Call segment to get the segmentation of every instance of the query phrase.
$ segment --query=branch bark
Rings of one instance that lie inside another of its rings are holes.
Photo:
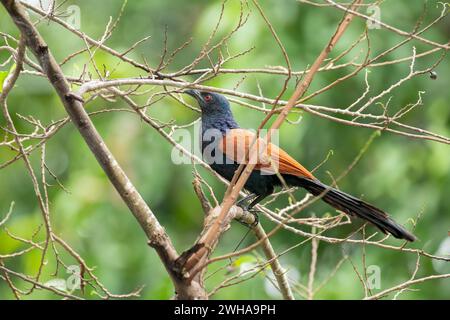
[[[295,300],[294,296],[290,287],[286,273],[287,271],[281,265],[278,259],[278,256],[274,250],[268,238],[266,233],[259,223],[253,230],[258,240],[262,241],[261,245],[263,250],[270,265],[273,273],[278,284],[280,292],[285,300]]]
[[[211,248],[212,244],[216,244],[220,236],[220,226],[226,218],[230,209],[238,198],[240,192],[244,186],[251,173],[256,165],[256,161],[252,161],[256,155],[257,151],[254,143],[250,149],[249,156],[250,161],[245,167],[234,186],[235,176],[226,193],[226,196],[221,205],[221,211],[215,223],[204,237],[204,243],[196,249],[186,261],[185,265],[185,269],[192,272],[196,270],[200,271],[198,267],[209,253],[209,248]],[[346,13],[344,17],[338,26],[334,34],[317,58],[303,80],[299,84],[289,100],[270,128],[266,137],[266,141],[270,143],[270,137],[272,132],[280,127],[291,110],[295,105],[297,100],[305,93],[319,69],[325,59],[345,32],[348,26],[354,17],[354,13]],[[350,10],[356,10],[362,0],[355,0]],[[265,118],[262,122],[263,124],[269,119]],[[268,118],[273,114],[269,113]]]
[[[25,37],[27,46],[32,50],[39,62],[39,66],[25,57],[24,63],[36,71],[24,70],[25,73],[48,77],[61,99],[72,121],[78,129],[110,180],[132,212],[149,239],[148,243],[157,251],[173,281],[178,299],[190,299],[207,298],[204,288],[202,278],[208,264],[220,260],[226,256],[211,258],[210,256],[218,242],[220,237],[229,227],[232,219],[245,219],[249,225],[253,222],[252,215],[232,206],[253,167],[247,166],[242,176],[236,175],[222,205],[212,209],[207,200],[201,203],[205,212],[210,212],[205,220],[205,226],[195,246],[182,255],[178,255],[169,238],[151,210],[144,201],[108,149],[84,110],[85,104],[82,98],[82,94],[89,91],[112,92],[122,97],[146,122],[152,126],[171,143],[200,163],[204,163],[175,143],[159,124],[146,116],[142,109],[129,98],[128,93],[119,91],[116,87],[123,85],[136,85],[169,86],[182,89],[187,87],[219,92],[271,104],[275,108],[269,113],[281,112],[272,128],[278,128],[283,122],[289,110],[295,107],[299,107],[306,111],[331,120],[351,125],[384,130],[411,137],[427,139],[449,144],[448,138],[421,129],[408,126],[396,121],[397,115],[390,117],[386,114],[376,115],[355,111],[301,104],[298,98],[304,95],[316,72],[351,66],[363,67],[363,63],[350,62],[329,68],[335,58],[324,67],[324,60],[342,35],[353,16],[367,17],[356,12],[356,5],[362,1],[353,1],[354,9],[338,8],[347,12],[328,44],[317,58],[311,69],[295,73],[289,69],[222,69],[219,63],[211,69],[192,69],[171,74],[162,74],[151,68],[125,57],[125,53],[120,53],[89,37],[53,16],[49,17],[85,41],[88,52],[90,45],[107,52],[133,66],[154,74],[151,79],[136,78],[95,81],[86,82],[77,78],[65,77],[52,56],[47,46],[21,7],[28,5],[17,0],[0,0],[7,10]],[[181,76],[202,73],[214,73],[238,73],[257,72],[286,75],[306,75],[289,101],[268,98],[237,92],[236,89],[229,90],[201,85],[202,81],[189,82],[182,80]],[[279,263],[278,256],[271,246],[269,239],[276,229],[266,234],[259,224],[253,230],[259,240],[250,247],[243,250],[252,250],[261,245],[267,258],[265,265],[270,264],[284,298],[289,299],[293,298],[285,272]],[[448,260],[448,258],[433,256],[421,250],[389,246],[379,242],[350,239],[337,239],[304,232],[287,224],[264,207],[263,211],[273,221],[279,224],[277,228],[283,228],[301,236],[311,237],[312,242],[320,240],[331,243],[349,242],[369,244],[392,250],[412,252],[435,259]],[[413,65],[416,58],[441,50],[448,50],[448,42],[421,54],[414,54],[410,57],[368,65],[379,66],[411,60]],[[407,285],[442,277],[430,276],[400,285],[368,298],[377,298],[396,290],[404,291]],[[370,123],[360,123],[327,115],[327,112],[353,117],[370,119],[374,121]],[[433,23],[421,31],[410,33],[398,33],[408,37],[402,43],[415,39],[431,45],[437,45],[417,37]],[[413,134],[378,126],[385,121],[421,134]],[[6,81],[5,98],[12,86],[7,83],[22,72],[20,67]],[[273,28],[260,10],[273,35],[281,47],[289,65],[288,58]],[[76,94],[70,90],[70,83],[82,85]],[[267,109],[240,102],[238,102],[254,109],[267,113]],[[27,156],[31,151],[22,151],[15,159],[24,158],[27,162]],[[374,58],[373,62],[395,49],[397,45]],[[414,75],[428,73],[434,66],[430,69],[415,71]],[[34,11],[43,16],[48,15],[44,12],[32,7]],[[15,138],[19,138],[24,135],[11,130]],[[1,49],[9,50],[15,54],[15,50],[9,46]],[[311,280],[314,279],[315,268],[311,268]],[[313,297],[312,280],[308,287]],[[396,86],[392,86],[381,93],[384,94]],[[34,286],[39,287],[39,281],[35,280]],[[9,274],[4,267],[5,278]],[[243,253],[233,252],[236,256]],[[67,117],[63,123],[69,123]],[[260,9],[256,0],[255,5]],[[380,98],[381,94],[374,98]],[[0,94],[0,106],[2,101]],[[8,256],[18,255],[14,253]],[[68,57],[73,58],[75,54]]]
[[[166,268],[174,284],[177,293],[176,298],[183,299],[200,299],[208,297],[202,285],[196,282],[186,282],[183,277],[174,270],[174,263],[178,257],[177,253],[164,229],[129,179],[108,148],[93,124],[83,106],[84,102],[81,97],[72,92],[68,82],[46,43],[28,17],[21,4],[14,0],[1,0],[1,2],[24,37],[27,46],[32,52],[60,98],[72,122],[77,128],[109,179],[138,222],[148,238],[149,245],[155,249]]]

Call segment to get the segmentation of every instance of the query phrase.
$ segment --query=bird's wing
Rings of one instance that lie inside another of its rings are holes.
[[[265,139],[259,138],[252,147],[257,151],[256,156],[251,159],[251,162],[256,163],[255,169],[263,171],[267,173],[273,174],[278,171],[282,174],[288,174],[297,176],[306,177],[314,179],[313,175],[305,168],[283,150],[272,143],[266,144]],[[241,129],[232,129],[224,136],[219,144],[219,150],[223,153],[230,159],[238,163],[249,163],[246,159],[246,155],[250,146],[255,138],[255,134],[249,130]]]

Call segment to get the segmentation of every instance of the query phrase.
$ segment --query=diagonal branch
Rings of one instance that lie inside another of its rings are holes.
[[[93,124],[83,106],[82,98],[71,92],[69,84],[58,64],[51,53],[49,48],[34,26],[28,18],[26,13],[18,1],[10,0],[1,0],[1,2],[22,34],[28,46],[36,57],[42,69],[58,94],[71,120],[78,130],[103,169],[105,173],[133,214],[148,238],[150,244],[157,252],[171,277],[176,289],[178,298],[204,298],[206,294],[201,286],[195,283],[186,284],[174,270],[174,262],[179,257],[164,229],[129,179],[108,148]]]
[[[414,33],[409,33],[394,27],[376,19],[372,17],[362,14],[358,12],[353,8],[347,8],[344,6],[331,0],[324,0],[329,4],[343,11],[348,12],[354,15],[377,24],[386,29],[398,34],[402,36],[410,37],[414,39],[422,42],[429,45],[446,50],[449,50],[450,48],[449,44],[443,44],[432,41],[422,37]]]
[[[256,155],[257,151],[254,143],[249,154],[249,161],[235,185],[231,184],[228,188],[226,196],[221,205],[221,211],[214,225],[210,228],[205,236],[203,245],[186,260],[185,266],[186,270],[193,270],[199,273],[199,268],[196,268],[208,254],[211,247],[216,244],[220,235],[220,227],[227,216],[228,212],[235,202],[256,164],[256,161],[252,161]],[[339,39],[341,38],[354,16],[352,13],[347,13],[342,20],[328,43],[316,59],[303,81],[299,83],[295,91],[285,106],[272,125],[266,137],[268,143],[270,140],[270,136],[272,132],[280,127],[291,110],[295,105],[297,100],[305,93],[324,60],[332,50]],[[362,0],[355,0],[351,8],[355,10]],[[268,119],[263,119],[264,124]],[[233,181],[236,179],[233,176]]]

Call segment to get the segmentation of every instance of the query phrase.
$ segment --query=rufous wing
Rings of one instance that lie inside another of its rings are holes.
[[[223,153],[230,159],[238,163],[248,163],[249,159],[248,150],[252,145],[253,151],[257,151],[252,158],[251,157],[249,162],[256,163],[255,169],[260,170],[268,174],[274,174],[278,171],[282,174],[287,174],[304,177],[314,178],[310,172],[283,150],[272,143],[267,144],[263,138],[258,138],[253,145],[252,144],[256,136],[253,132],[245,129],[232,129],[224,136],[219,144],[219,150]]]

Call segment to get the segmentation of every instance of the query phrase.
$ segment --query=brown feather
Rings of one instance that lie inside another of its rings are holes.
[[[258,138],[253,147],[257,152],[257,154],[251,162],[256,164],[255,169],[274,174],[277,170],[282,174],[287,174],[302,177],[306,177],[311,179],[315,179],[311,173],[283,150],[270,142],[267,146],[264,139]],[[219,149],[229,158],[238,163],[249,163],[244,157],[255,138],[255,134],[249,130],[243,129],[231,129],[219,144]]]

